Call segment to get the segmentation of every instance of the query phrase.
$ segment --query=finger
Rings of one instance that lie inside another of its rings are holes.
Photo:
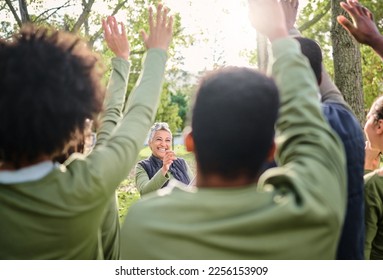
[[[104,33],[104,37],[105,39],[109,39],[110,37],[110,29],[108,25],[106,20],[104,19],[102,19],[102,25]]]
[[[142,39],[146,46],[146,43],[148,39],[148,34],[143,30],[140,31],[141,37]]]
[[[117,23],[119,24],[121,32],[121,34],[126,34],[126,32],[124,24],[121,22]]]
[[[291,3],[294,8],[294,9],[298,9],[299,5],[299,1],[297,0],[292,0],[292,2]]]
[[[157,9],[156,22],[156,26],[161,25],[162,15],[162,10],[163,6],[161,3],[157,5]]]
[[[125,25],[121,22],[119,22],[121,33],[125,38],[126,36],[126,32]]]
[[[164,157],[164,158],[169,159],[173,159],[175,156],[173,152],[167,152]]]
[[[352,34],[355,29],[355,28],[351,22],[345,17],[343,16],[338,16],[337,19],[338,23],[342,25],[346,30]]]
[[[115,35],[119,35],[120,33],[118,26],[118,25],[117,21],[115,17],[111,17],[112,26],[112,30]]]
[[[149,7],[149,30],[151,34],[153,30],[153,23],[154,25],[153,20],[153,11],[152,7]]]
[[[348,0],[349,5],[351,10],[355,11],[354,12],[354,14],[361,15],[363,15],[363,7],[358,1],[352,0]]]
[[[349,4],[345,3],[346,2],[341,2],[340,5],[344,10],[350,14],[350,16],[355,16],[356,14],[355,9]],[[348,0],[348,3],[351,1],[349,0]]]
[[[371,19],[369,20],[374,21],[374,17],[372,13],[367,9],[366,8],[367,12],[367,16]]]
[[[102,19],[102,26],[104,34],[104,36],[106,32],[108,32],[107,24],[105,20],[106,19]]]
[[[167,22],[168,12],[169,14],[169,9],[166,7],[165,7],[162,14],[162,21],[161,23],[163,27],[165,27]]]
[[[173,16],[169,16],[167,28],[167,30],[171,35],[173,28]]]
[[[358,3],[354,3],[355,10],[358,15],[365,15],[364,8],[363,6]]]

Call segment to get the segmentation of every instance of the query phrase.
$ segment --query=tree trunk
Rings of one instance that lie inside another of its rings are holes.
[[[11,0],[5,0],[6,4],[7,4],[19,27],[23,26],[22,25],[22,22],[19,16],[18,15],[16,10],[13,5]]]
[[[72,29],[71,32],[76,33],[80,30],[81,27],[87,19],[88,18],[95,0],[89,0],[88,2],[84,1],[82,3],[83,10],[82,13],[77,20]]]
[[[361,55],[358,43],[355,41],[341,25],[337,23],[336,17],[341,14],[346,15],[339,3],[343,0],[332,0],[332,20],[331,37],[333,48],[334,70],[334,75],[335,83],[343,94],[345,99],[349,104],[362,125],[364,124],[365,116],[364,107],[362,74],[361,59]]]
[[[266,73],[268,72],[269,62],[268,41],[268,40],[264,35],[257,33],[257,58],[258,68],[262,73]]]
[[[30,18],[27,7],[27,4],[25,0],[19,0],[19,6],[21,18],[22,23],[25,23],[30,22]]]

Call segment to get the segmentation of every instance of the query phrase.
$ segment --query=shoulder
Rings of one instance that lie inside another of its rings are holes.
[[[150,159],[148,158],[141,160],[137,162],[137,166],[139,166],[143,167],[148,164],[150,164]]]
[[[378,188],[382,189],[383,191],[383,168],[380,168],[364,175],[364,179],[365,189]]]
[[[364,182],[366,186],[369,185],[370,185],[376,182],[379,182],[381,176],[378,175],[379,170],[376,170],[372,171],[364,175]]]

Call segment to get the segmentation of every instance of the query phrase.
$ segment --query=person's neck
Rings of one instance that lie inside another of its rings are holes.
[[[17,165],[11,162],[0,162],[0,171],[14,171],[23,168],[35,165],[42,162],[52,160],[52,159],[50,156],[44,155],[39,157],[35,160],[31,161],[23,160],[21,160]]]
[[[221,188],[238,187],[246,186],[257,182],[257,179],[250,179],[246,177],[241,177],[233,179],[228,179],[216,174],[215,175],[201,176],[197,174],[196,182],[196,186],[199,187]]]
[[[152,153],[152,156],[157,159],[163,161],[164,156],[163,158],[162,156],[162,158],[157,156]]]

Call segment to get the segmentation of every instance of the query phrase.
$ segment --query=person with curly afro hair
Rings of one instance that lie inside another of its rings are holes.
[[[123,112],[120,100],[126,93],[129,64],[123,55],[112,62],[113,70],[106,97],[105,111],[103,107],[105,88],[101,83],[102,67],[99,57],[87,47],[86,43],[73,34],[41,27],[28,26],[23,28],[8,41],[0,39],[0,241],[0,259],[103,259],[101,227],[106,210],[114,194],[116,186],[126,177],[133,166],[155,116],[158,105],[169,45],[172,37],[172,19],[168,14],[168,10],[159,5],[157,9],[157,20],[153,20],[153,11],[149,11],[149,33],[141,33],[147,50],[140,79],[131,94]],[[95,120],[102,111],[102,122],[98,135],[100,142],[88,156],[73,153],[63,166],[53,160],[58,156],[62,155],[83,130],[87,119]],[[104,31],[106,41],[115,54],[123,54],[129,44],[121,39],[125,30],[116,24],[109,24]],[[112,132],[110,127],[116,127]]]

